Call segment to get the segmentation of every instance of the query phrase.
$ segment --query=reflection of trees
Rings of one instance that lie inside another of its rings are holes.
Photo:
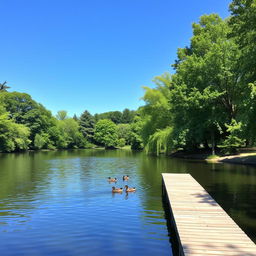
[[[8,215],[15,209],[17,214],[21,214],[26,211],[18,211],[24,209],[32,209],[38,206],[34,203],[37,199],[48,200],[50,195],[43,190],[53,190],[58,189],[63,191],[70,189],[69,184],[76,184],[86,194],[89,190],[93,190],[95,186],[103,187],[106,182],[106,171],[120,178],[124,174],[132,174],[132,178],[129,184],[138,188],[136,194],[139,198],[143,208],[146,217],[150,223],[159,223],[163,218],[159,218],[163,211],[161,196],[162,179],[161,174],[163,172],[190,173],[211,195],[255,241],[256,219],[256,202],[255,198],[256,190],[256,171],[254,167],[248,166],[225,164],[208,164],[201,162],[192,161],[162,157],[147,156],[141,152],[134,152],[127,150],[110,150],[108,151],[96,149],[94,150],[70,150],[43,152],[33,152],[21,154],[0,154],[0,209],[6,211],[1,213],[1,216]],[[122,186],[123,182],[116,184]]]
[[[211,195],[241,227],[245,231],[249,234],[252,239],[256,240],[255,232],[256,228],[256,203],[255,199],[256,189],[256,172],[255,167],[238,165],[224,164],[209,164],[197,161],[191,161],[180,159],[174,159],[163,157],[149,157],[142,154],[140,157],[138,172],[143,179],[140,182],[142,187],[149,183],[151,187],[145,191],[141,199],[146,210],[161,211],[162,207],[162,203],[158,196],[161,194],[161,187],[162,183],[161,176],[161,172],[173,172],[180,173],[187,172],[191,174]]]
[[[48,174],[47,169],[44,168],[45,163],[42,160],[43,156],[40,154],[29,153],[25,153],[17,154],[12,153],[10,154],[0,154],[0,163],[1,167],[0,172],[0,197],[1,203],[0,208],[2,211],[0,216],[9,216],[11,215],[21,217],[26,217],[23,210],[33,209],[37,206],[33,202],[38,194],[39,195],[42,188],[47,182],[47,178]]]

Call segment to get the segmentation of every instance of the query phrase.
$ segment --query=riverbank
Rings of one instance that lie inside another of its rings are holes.
[[[172,157],[179,158],[189,159],[192,160],[205,161],[208,163],[231,163],[235,164],[252,165],[256,165],[256,150],[254,149],[249,149],[245,150],[242,150],[242,152],[235,155],[223,156],[219,156],[217,155],[211,158],[211,154],[204,152],[206,153],[191,153],[177,152],[171,155]]]
[[[214,159],[205,159],[207,162],[212,163],[222,163],[220,162],[228,163],[241,164],[252,165],[256,165],[256,152],[252,152],[254,153],[241,153],[237,155],[226,156],[213,158]]]

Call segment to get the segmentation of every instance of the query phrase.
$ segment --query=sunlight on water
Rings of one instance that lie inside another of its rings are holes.
[[[6,255],[130,255],[171,255],[171,247],[162,206],[161,195],[146,178],[139,168],[139,159],[135,157],[117,157],[115,152],[112,157],[97,151],[90,155],[85,150],[76,152],[34,153],[25,156],[15,155],[16,164],[7,158],[0,159],[2,168],[0,173],[1,181],[1,197],[0,214],[1,218],[0,231],[0,239],[1,251]],[[111,192],[112,186],[123,187],[127,184],[138,189],[135,193],[126,193],[116,194]],[[106,178],[110,176],[119,178],[117,183],[109,183]],[[124,173],[131,177],[129,181],[121,180]]]
[[[76,150],[72,151],[40,152],[18,154],[0,154],[0,245],[1,255],[8,256],[61,255],[120,255],[172,255],[170,240],[170,230],[168,230],[162,203],[161,188],[161,172],[189,172],[214,198],[232,217],[251,238],[256,242],[256,203],[255,199],[256,189],[256,169],[252,167],[223,164],[210,164],[159,157],[149,157],[142,153],[132,153],[131,151]],[[123,187],[127,184],[138,189],[135,193],[111,193],[112,186]],[[109,176],[118,178],[117,183],[110,183],[106,180]],[[129,181],[122,181],[123,174],[131,177]]]

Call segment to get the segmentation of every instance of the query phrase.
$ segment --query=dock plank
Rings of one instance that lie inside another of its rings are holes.
[[[178,241],[180,248],[180,255],[191,256],[198,256],[202,255],[217,256],[229,255],[236,256],[256,256],[256,246],[253,242],[235,222],[206,191],[190,174],[175,174],[163,173],[163,190],[169,203]]]

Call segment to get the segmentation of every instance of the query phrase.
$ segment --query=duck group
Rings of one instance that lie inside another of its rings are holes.
[[[112,193],[121,193],[123,192],[123,188],[122,187],[118,188],[119,187],[112,186]],[[127,185],[125,185],[125,189],[124,189],[126,193],[131,192],[135,192],[136,190],[136,188],[134,187],[130,187]],[[108,177],[108,181],[109,183],[114,182],[116,183],[117,182],[117,178]],[[128,176],[130,175],[124,175],[122,179],[124,180],[122,181],[128,181],[130,177]]]

